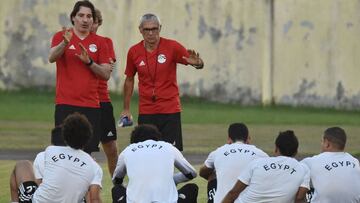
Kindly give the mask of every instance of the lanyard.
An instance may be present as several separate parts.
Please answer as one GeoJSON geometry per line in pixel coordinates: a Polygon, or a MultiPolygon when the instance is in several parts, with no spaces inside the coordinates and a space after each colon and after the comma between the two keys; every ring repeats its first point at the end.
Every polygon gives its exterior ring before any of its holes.
{"type": "Polygon", "coordinates": [[[150,69],[149,65],[150,65],[148,62],[148,58],[147,51],[145,47],[145,44],[144,46],[146,61],[146,65],[148,73],[149,76],[152,83],[152,95],[151,97],[153,102],[155,102],[156,101],[155,86],[157,71],[158,61],[159,49],[160,45],[160,41],[159,39],[159,43],[157,47],[155,58],[155,66],[154,75],[152,76],[151,72],[150,74],[150,69]]]}

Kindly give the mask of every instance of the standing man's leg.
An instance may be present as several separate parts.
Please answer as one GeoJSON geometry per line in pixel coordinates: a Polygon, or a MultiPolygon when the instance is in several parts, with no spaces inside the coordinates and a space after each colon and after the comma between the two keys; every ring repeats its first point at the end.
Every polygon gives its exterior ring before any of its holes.
{"type": "Polygon", "coordinates": [[[117,141],[117,133],[115,124],[115,120],[113,114],[113,107],[111,103],[109,102],[101,102],[100,105],[101,116],[100,129],[101,130],[100,139],[102,146],[107,158],[108,169],[111,176],[112,176],[116,166],[118,157],[117,146],[116,139],[117,141]]]}
{"type": "Polygon", "coordinates": [[[36,182],[33,170],[32,162],[25,160],[17,162],[13,171],[10,177],[10,185],[11,201],[13,202],[26,203],[30,203],[33,195],[35,192],[38,186],[36,182]]]}
{"type": "Polygon", "coordinates": [[[160,124],[160,128],[159,129],[162,134],[162,136],[163,140],[172,144],[178,149],[183,152],[182,128],[181,123],[181,114],[179,111],[178,113],[170,114],[161,114],[160,124]]]}
{"type": "Polygon", "coordinates": [[[90,154],[93,152],[97,152],[99,151],[100,133],[100,123],[101,119],[100,108],[93,108],[85,107],[81,107],[78,112],[85,115],[90,123],[92,127],[93,131],[93,135],[90,139],[87,145],[85,146],[84,151],[90,154]]]}
{"type": "Polygon", "coordinates": [[[104,151],[107,158],[107,163],[109,172],[111,176],[112,176],[116,167],[118,156],[117,148],[117,144],[115,140],[113,140],[106,142],[102,142],[102,146],[104,151]]]}

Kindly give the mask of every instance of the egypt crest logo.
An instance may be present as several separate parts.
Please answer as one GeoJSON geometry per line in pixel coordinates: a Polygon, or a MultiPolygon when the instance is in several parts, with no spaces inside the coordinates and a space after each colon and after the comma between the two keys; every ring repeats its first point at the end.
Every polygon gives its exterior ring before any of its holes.
{"type": "Polygon", "coordinates": [[[96,44],[90,44],[89,47],[90,52],[95,53],[97,51],[97,47],[96,44]]]}
{"type": "Polygon", "coordinates": [[[166,62],[166,56],[163,54],[159,54],[158,57],[158,62],[161,64],[166,62]]]}

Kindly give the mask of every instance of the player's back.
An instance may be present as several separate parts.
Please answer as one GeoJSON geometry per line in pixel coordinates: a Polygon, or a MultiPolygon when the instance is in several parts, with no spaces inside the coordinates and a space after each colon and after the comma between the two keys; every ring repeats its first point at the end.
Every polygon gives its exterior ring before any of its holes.
{"type": "Polygon", "coordinates": [[[97,184],[101,186],[102,171],[98,164],[87,154],[81,150],[76,150],[69,147],[51,146],[45,150],[44,163],[44,170],[42,182],[34,195],[34,201],[39,203],[52,202],[66,203],[69,202],[81,202],[89,188],[90,184],[97,184]]]}
{"type": "Polygon", "coordinates": [[[126,167],[127,174],[129,178],[129,182],[127,188],[127,196],[128,202],[144,203],[149,202],[177,202],[177,190],[173,178],[175,157],[174,148],[171,144],[161,141],[146,140],[146,141],[132,144],[125,149],[121,156],[123,155],[126,167]]]}
{"type": "MultiPolygon", "coordinates": [[[[305,166],[293,158],[282,156],[276,156],[278,157],[261,158],[253,161],[245,171],[239,176],[239,180],[249,186],[240,194],[240,195],[236,202],[246,203],[259,202],[288,203],[294,202],[296,194],[300,186],[304,183],[304,178],[308,181],[309,171],[305,166]]],[[[308,185],[307,181],[306,185],[308,185]]]]}
{"type": "Polygon", "coordinates": [[[355,203],[360,202],[360,172],[359,161],[346,152],[322,152],[324,153],[308,158],[304,159],[302,162],[309,166],[312,184],[315,189],[311,202],[317,203],[320,202],[335,203],[339,202],[348,203],[355,203]]]}
{"type": "Polygon", "coordinates": [[[221,201],[229,190],[233,187],[239,175],[250,162],[258,158],[263,157],[269,156],[264,152],[253,145],[245,144],[239,142],[235,142],[237,143],[227,144],[219,148],[209,155],[209,159],[213,158],[216,173],[217,181],[217,189],[215,194],[214,201],[216,203],[221,201]]]}

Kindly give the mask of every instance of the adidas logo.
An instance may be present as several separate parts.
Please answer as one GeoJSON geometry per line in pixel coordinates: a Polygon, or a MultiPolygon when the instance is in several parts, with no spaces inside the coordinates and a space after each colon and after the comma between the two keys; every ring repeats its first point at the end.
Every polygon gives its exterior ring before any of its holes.
{"type": "Polygon", "coordinates": [[[106,135],[109,137],[115,136],[114,135],[110,130],[108,134],[106,135]]]}
{"type": "Polygon", "coordinates": [[[75,47],[76,46],[72,45],[68,48],[74,50],[75,50],[75,47]]]}
{"type": "Polygon", "coordinates": [[[139,66],[145,66],[145,62],[142,60],[139,64],[139,66]]]}

